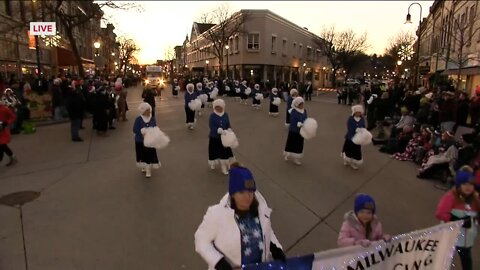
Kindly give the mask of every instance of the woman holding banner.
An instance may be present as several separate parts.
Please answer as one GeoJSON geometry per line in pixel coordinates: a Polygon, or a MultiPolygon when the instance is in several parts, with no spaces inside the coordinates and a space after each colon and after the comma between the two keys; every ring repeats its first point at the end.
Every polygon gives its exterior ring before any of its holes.
{"type": "Polygon", "coordinates": [[[271,210],[267,205],[265,199],[256,189],[256,183],[250,170],[234,162],[229,171],[229,188],[228,193],[221,200],[219,204],[209,207],[195,234],[195,249],[208,264],[210,270],[228,270],[240,268],[241,266],[269,261],[271,256],[275,260],[285,260],[285,255],[280,244],[272,230],[270,218],[271,210]]]}
{"type": "Polygon", "coordinates": [[[456,247],[458,253],[461,261],[463,270],[474,270],[473,266],[471,250],[475,241],[479,220],[480,202],[479,195],[475,190],[474,182],[475,178],[473,173],[473,169],[469,166],[464,166],[456,173],[455,186],[442,197],[438,205],[436,212],[436,217],[440,220],[444,222],[463,220],[463,227],[460,231],[457,242],[456,247]]]}

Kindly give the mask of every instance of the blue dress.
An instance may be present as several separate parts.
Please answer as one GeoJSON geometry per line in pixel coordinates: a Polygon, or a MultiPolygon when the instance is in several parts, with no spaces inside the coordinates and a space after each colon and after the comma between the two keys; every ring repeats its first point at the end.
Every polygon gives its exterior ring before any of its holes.
{"type": "Polygon", "coordinates": [[[353,143],[352,139],[356,132],[357,127],[358,128],[365,128],[365,121],[363,117],[358,121],[355,120],[353,116],[350,116],[347,122],[347,132],[345,136],[345,141],[343,146],[342,153],[344,153],[346,157],[359,161],[362,160],[361,146],[353,143]]]}
{"type": "Polygon", "coordinates": [[[144,122],[141,116],[138,116],[135,120],[133,128],[133,131],[135,135],[135,139],[136,161],[138,167],[144,167],[147,165],[151,165],[155,168],[160,168],[160,163],[158,159],[157,153],[155,148],[145,147],[143,143],[143,136],[141,133],[141,128],[156,127],[156,122],[153,116],[148,123],[144,122]]]}
{"type": "Polygon", "coordinates": [[[224,130],[231,128],[228,115],[229,114],[225,113],[221,116],[214,113],[210,114],[209,125],[210,130],[209,135],[209,147],[208,145],[209,153],[209,161],[222,160],[227,160],[233,157],[233,153],[231,147],[224,147],[221,140],[221,136],[218,132],[218,129],[221,128],[224,130]]]}

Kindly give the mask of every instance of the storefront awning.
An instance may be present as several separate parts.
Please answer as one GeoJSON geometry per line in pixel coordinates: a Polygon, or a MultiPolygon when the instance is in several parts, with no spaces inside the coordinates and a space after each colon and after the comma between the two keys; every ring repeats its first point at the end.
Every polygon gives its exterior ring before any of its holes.
{"type": "Polygon", "coordinates": [[[59,47],[57,47],[57,52],[58,66],[74,66],[76,65],[75,56],[74,56],[72,51],[59,47]]]}
{"type": "MultiPolygon", "coordinates": [[[[460,74],[461,75],[473,75],[480,74],[480,68],[478,65],[477,67],[473,67],[465,68],[461,69],[460,74]]],[[[441,74],[444,75],[457,75],[458,73],[458,69],[448,69],[450,70],[446,70],[441,74]]]]}

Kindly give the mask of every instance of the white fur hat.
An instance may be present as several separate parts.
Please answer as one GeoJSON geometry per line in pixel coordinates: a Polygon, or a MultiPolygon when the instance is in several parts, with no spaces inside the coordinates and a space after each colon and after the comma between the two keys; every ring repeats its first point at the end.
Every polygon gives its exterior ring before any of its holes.
{"type": "Polygon", "coordinates": [[[290,91],[290,95],[294,95],[292,94],[296,93],[298,94],[298,90],[294,88],[293,87],[290,91]]]}
{"type": "Polygon", "coordinates": [[[241,83],[244,85],[248,84],[247,83],[246,79],[245,81],[244,79],[241,83]]]}
{"type": "Polygon", "coordinates": [[[200,82],[199,81],[196,85],[197,89],[201,89],[203,86],[204,85],[200,82]]]}
{"type": "Polygon", "coordinates": [[[355,105],[351,107],[352,112],[352,116],[353,115],[358,112],[361,112],[363,115],[364,111],[363,106],[361,105],[355,105]]]}
{"type": "Polygon", "coordinates": [[[271,92],[272,90],[272,93],[275,93],[275,95],[278,91],[278,89],[276,88],[272,88],[271,92]]]}
{"type": "Polygon", "coordinates": [[[293,99],[292,104],[293,107],[298,108],[299,105],[303,103],[304,103],[304,99],[301,97],[297,97],[293,99]]]}
{"type": "Polygon", "coordinates": [[[138,109],[140,113],[141,114],[142,114],[147,110],[149,109],[151,111],[152,109],[150,105],[151,104],[145,103],[147,102],[143,102],[139,105],[138,109]]]}
{"type": "Polygon", "coordinates": [[[215,99],[217,100],[213,101],[213,106],[212,104],[213,108],[214,108],[218,106],[223,107],[221,108],[225,109],[225,103],[223,99],[215,99]]]}
{"type": "Polygon", "coordinates": [[[258,90],[260,89],[260,85],[259,84],[255,84],[254,87],[257,91],[258,90]]]}
{"type": "Polygon", "coordinates": [[[189,83],[188,85],[187,83],[186,89],[190,91],[193,91],[195,87],[193,83],[189,83]]]}

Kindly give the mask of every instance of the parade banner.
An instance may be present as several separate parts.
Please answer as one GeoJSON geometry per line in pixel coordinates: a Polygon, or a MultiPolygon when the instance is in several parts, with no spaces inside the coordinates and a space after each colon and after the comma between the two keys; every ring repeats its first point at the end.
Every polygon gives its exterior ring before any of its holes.
{"type": "Polygon", "coordinates": [[[299,257],[289,258],[284,262],[277,261],[253,265],[244,266],[242,269],[253,270],[368,270],[446,270],[450,268],[455,251],[455,246],[463,221],[458,221],[438,225],[430,228],[396,236],[388,243],[381,241],[373,243],[367,248],[357,246],[335,249],[299,257]]]}

